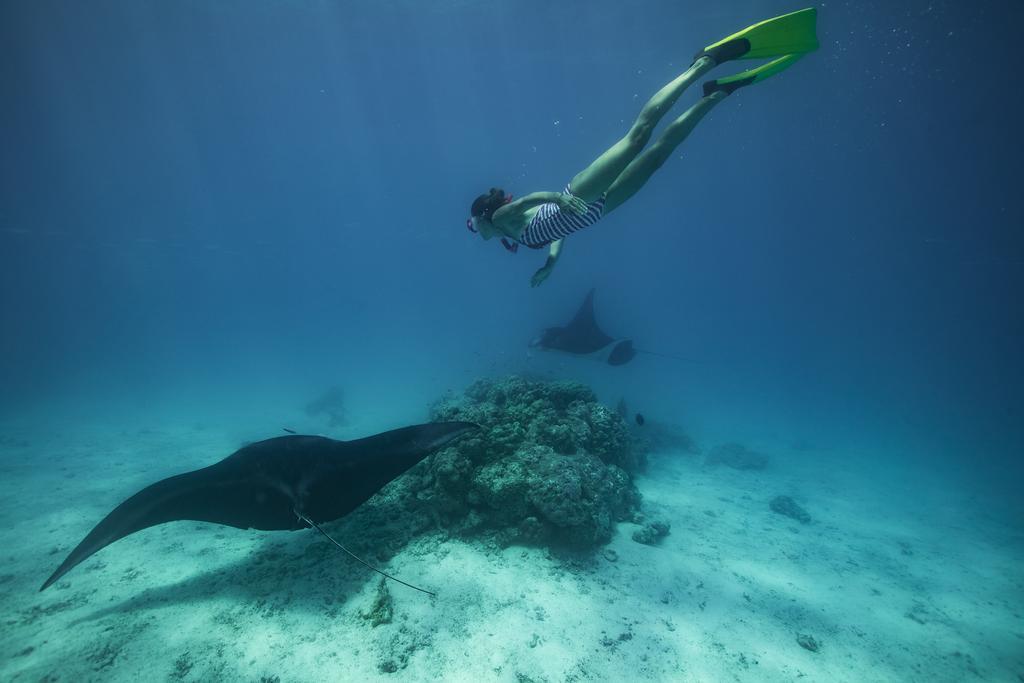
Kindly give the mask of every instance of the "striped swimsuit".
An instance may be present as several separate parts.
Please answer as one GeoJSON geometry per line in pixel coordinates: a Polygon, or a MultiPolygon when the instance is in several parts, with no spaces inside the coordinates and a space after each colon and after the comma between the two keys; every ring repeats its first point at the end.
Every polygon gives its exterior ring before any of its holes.
{"type": "MultiPolygon", "coordinates": [[[[564,211],[555,203],[548,203],[541,205],[517,241],[530,248],[540,249],[577,231],[592,225],[602,217],[606,194],[602,194],[598,199],[588,205],[588,211],[584,214],[578,215],[568,210],[564,211]]],[[[566,195],[572,195],[568,184],[562,192],[566,195]]]]}

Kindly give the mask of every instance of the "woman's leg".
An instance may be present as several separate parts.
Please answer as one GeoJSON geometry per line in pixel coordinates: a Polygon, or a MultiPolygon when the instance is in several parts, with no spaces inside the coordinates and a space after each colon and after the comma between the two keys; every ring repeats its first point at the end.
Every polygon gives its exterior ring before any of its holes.
{"type": "Polygon", "coordinates": [[[607,215],[635,194],[662,165],[708,112],[727,95],[723,92],[715,92],[708,96],[704,97],[670,124],[658,140],[649,148],[634,158],[614,181],[608,190],[602,215],[607,215]]]}
{"type": "Polygon", "coordinates": [[[597,200],[612,184],[641,151],[649,140],[656,125],[688,86],[716,65],[710,57],[702,57],[682,74],[659,90],[645,105],[627,134],[571,180],[570,186],[572,193],[589,203],[597,200]]]}

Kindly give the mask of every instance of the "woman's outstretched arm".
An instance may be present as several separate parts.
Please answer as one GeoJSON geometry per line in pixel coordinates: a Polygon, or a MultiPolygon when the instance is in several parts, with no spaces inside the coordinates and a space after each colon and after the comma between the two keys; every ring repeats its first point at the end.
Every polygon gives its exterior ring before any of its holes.
{"type": "Polygon", "coordinates": [[[540,205],[548,203],[557,203],[563,195],[558,192],[534,192],[512,201],[498,211],[508,211],[521,212],[540,205]]]}
{"type": "Polygon", "coordinates": [[[563,249],[564,238],[551,243],[549,249],[549,254],[545,263],[534,275],[531,280],[531,287],[538,287],[550,274],[554,267],[563,249]]]}
{"type": "Polygon", "coordinates": [[[579,198],[572,195],[558,192],[535,192],[504,205],[495,212],[492,218],[492,222],[500,227],[514,226],[525,220],[527,211],[541,205],[550,203],[558,205],[560,209],[567,210],[579,215],[585,215],[588,210],[587,204],[579,198]]]}
{"type": "Polygon", "coordinates": [[[513,226],[521,226],[525,220],[525,215],[528,210],[543,204],[560,202],[563,194],[555,192],[536,192],[529,194],[502,206],[495,211],[491,219],[493,223],[508,234],[508,230],[513,230],[513,226]]]}

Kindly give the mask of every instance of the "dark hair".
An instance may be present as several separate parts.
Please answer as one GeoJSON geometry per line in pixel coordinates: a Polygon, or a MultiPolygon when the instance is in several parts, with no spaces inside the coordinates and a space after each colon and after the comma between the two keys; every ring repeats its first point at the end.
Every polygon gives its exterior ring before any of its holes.
{"type": "Polygon", "coordinates": [[[490,221],[495,211],[506,203],[506,194],[501,188],[491,188],[489,193],[481,195],[474,200],[471,207],[471,215],[474,217],[480,217],[490,221]]]}

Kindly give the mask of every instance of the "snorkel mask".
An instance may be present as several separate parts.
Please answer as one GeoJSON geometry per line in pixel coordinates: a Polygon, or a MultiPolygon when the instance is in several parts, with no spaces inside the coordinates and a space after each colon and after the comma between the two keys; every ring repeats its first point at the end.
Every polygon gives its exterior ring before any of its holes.
{"type": "MultiPolygon", "coordinates": [[[[484,206],[480,211],[466,220],[466,227],[472,233],[476,234],[479,232],[474,223],[474,219],[479,217],[489,220],[494,213],[502,206],[509,204],[513,199],[513,194],[506,195],[504,191],[497,188],[492,188],[489,195],[481,196],[474,204],[474,208],[482,200],[487,200],[497,195],[501,202],[499,206],[490,201],[488,206],[484,206]]],[[[516,253],[518,249],[518,244],[502,236],[501,241],[502,246],[511,253],[516,253]]]]}

